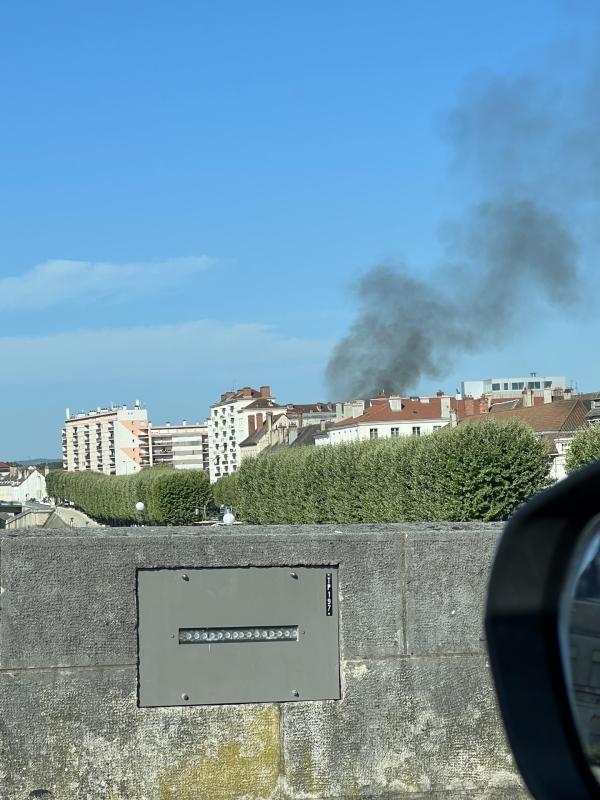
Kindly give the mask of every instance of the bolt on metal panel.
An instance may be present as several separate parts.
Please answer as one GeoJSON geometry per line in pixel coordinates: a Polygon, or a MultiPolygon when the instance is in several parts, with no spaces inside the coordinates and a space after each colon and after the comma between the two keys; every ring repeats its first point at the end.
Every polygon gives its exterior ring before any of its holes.
{"type": "Polygon", "coordinates": [[[338,595],[337,566],[313,567],[265,567],[138,570],[138,671],[139,707],[182,705],[320,700],[340,698],[338,595]]]}

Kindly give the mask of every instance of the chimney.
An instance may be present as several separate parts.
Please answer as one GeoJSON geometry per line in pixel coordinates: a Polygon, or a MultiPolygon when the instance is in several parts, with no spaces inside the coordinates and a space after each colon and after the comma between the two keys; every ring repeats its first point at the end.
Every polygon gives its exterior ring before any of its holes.
{"type": "Polygon", "coordinates": [[[443,390],[442,391],[441,389],[437,391],[436,394],[437,397],[441,397],[445,394],[443,390]]]}
{"type": "Polygon", "coordinates": [[[356,400],[352,405],[352,418],[356,418],[360,416],[364,413],[364,408],[365,406],[364,401],[360,401],[356,400]]]}
{"type": "Polygon", "coordinates": [[[465,416],[470,416],[475,414],[474,405],[474,398],[470,395],[466,395],[464,399],[464,410],[465,416]]]}
{"type": "Polygon", "coordinates": [[[454,409],[450,409],[450,427],[452,428],[456,428],[458,424],[458,411],[454,409]]]}
{"type": "Polygon", "coordinates": [[[267,412],[266,413],[266,418],[267,430],[270,432],[272,429],[272,424],[273,412],[269,411],[267,412]]]}
{"type": "Polygon", "coordinates": [[[253,435],[256,429],[256,423],[255,416],[251,414],[248,418],[248,436],[249,436],[253,435]]]}
{"type": "Polygon", "coordinates": [[[543,394],[544,404],[547,404],[552,402],[552,390],[550,387],[546,387],[545,389],[544,387],[543,394]]]}
{"type": "Polygon", "coordinates": [[[450,417],[451,406],[450,403],[450,397],[445,395],[440,395],[438,391],[438,395],[440,398],[440,415],[441,419],[449,419],[450,417]]]}
{"type": "Polygon", "coordinates": [[[528,408],[533,406],[533,390],[529,388],[524,388],[522,394],[522,402],[524,408],[528,408]]]}
{"type": "Polygon", "coordinates": [[[243,397],[251,397],[252,395],[252,391],[251,387],[244,387],[243,390],[243,397]]]}
{"type": "Polygon", "coordinates": [[[264,398],[268,398],[271,396],[270,391],[270,387],[268,386],[261,386],[260,389],[260,396],[264,398]]]}
{"type": "Polygon", "coordinates": [[[182,426],[187,426],[187,421],[184,419],[182,422],[182,426]]]}
{"type": "Polygon", "coordinates": [[[226,394],[224,393],[220,395],[221,402],[225,401],[226,397],[226,394]]]}
{"type": "Polygon", "coordinates": [[[390,410],[394,412],[398,412],[402,411],[402,401],[401,397],[397,396],[391,396],[389,399],[390,410]]]}
{"type": "Polygon", "coordinates": [[[343,404],[341,403],[336,403],[335,409],[336,413],[336,421],[341,421],[344,419],[343,412],[343,404]]]}
{"type": "Polygon", "coordinates": [[[262,412],[260,412],[256,414],[256,427],[257,429],[262,428],[263,424],[263,416],[262,412]]]}
{"type": "Polygon", "coordinates": [[[567,387],[564,391],[564,400],[571,400],[573,397],[573,388],[571,387],[567,387]]]}

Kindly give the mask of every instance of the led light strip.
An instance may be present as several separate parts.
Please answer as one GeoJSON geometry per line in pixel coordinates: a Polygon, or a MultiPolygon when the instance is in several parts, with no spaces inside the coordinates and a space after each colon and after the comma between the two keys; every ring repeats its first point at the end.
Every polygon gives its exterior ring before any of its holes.
{"type": "Polygon", "coordinates": [[[290,642],[298,640],[298,626],[289,626],[261,627],[213,628],[191,628],[179,629],[179,644],[208,644],[253,642],[257,643],[280,642],[290,642]]]}

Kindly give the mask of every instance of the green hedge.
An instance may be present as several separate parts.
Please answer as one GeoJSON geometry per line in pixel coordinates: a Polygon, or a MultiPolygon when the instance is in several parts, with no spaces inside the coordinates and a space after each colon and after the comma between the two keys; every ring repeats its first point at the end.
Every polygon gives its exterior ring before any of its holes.
{"type": "Polygon", "coordinates": [[[235,506],[238,517],[251,524],[362,523],[417,521],[505,520],[521,504],[548,484],[548,457],[546,444],[535,437],[530,428],[517,420],[501,422],[487,420],[478,424],[464,424],[455,429],[445,429],[428,436],[381,439],[331,446],[282,449],[270,454],[244,460],[235,476],[224,488],[229,493],[227,505],[235,506]]]}
{"type": "Polygon", "coordinates": [[[212,485],[214,504],[218,510],[222,506],[237,507],[237,472],[222,477],[212,485]]]}
{"type": "Polygon", "coordinates": [[[571,445],[567,454],[565,467],[567,473],[571,473],[592,462],[600,459],[600,425],[593,425],[578,432],[573,439],[571,445]]]}
{"type": "Polygon", "coordinates": [[[74,505],[96,520],[114,525],[123,524],[187,525],[197,520],[195,509],[212,503],[212,492],[207,473],[200,470],[176,470],[170,467],[154,467],[143,469],[134,475],[122,476],[111,476],[92,471],[80,472],[53,471],[45,478],[49,496],[65,501],[72,501],[74,505]],[[138,501],[145,503],[145,511],[137,512],[135,506],[138,501]]]}

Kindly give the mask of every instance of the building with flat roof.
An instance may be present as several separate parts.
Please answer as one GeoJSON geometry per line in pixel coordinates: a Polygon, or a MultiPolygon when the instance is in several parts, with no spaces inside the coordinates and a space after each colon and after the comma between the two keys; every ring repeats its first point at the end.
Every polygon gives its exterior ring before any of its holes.
{"type": "Polygon", "coordinates": [[[63,435],[63,468],[72,471],[96,471],[114,475],[134,474],[143,467],[163,464],[182,469],[199,469],[208,470],[208,428],[206,423],[188,425],[185,420],[179,425],[154,426],[148,420],[148,412],[137,400],[132,409],[124,405],[98,409],[88,413],[70,414],[68,408],[63,435]]]}
{"type": "Polygon", "coordinates": [[[480,380],[465,381],[461,382],[461,394],[463,398],[469,396],[476,398],[488,393],[492,398],[511,398],[517,396],[525,389],[532,389],[535,396],[543,396],[544,389],[553,391],[566,388],[566,376],[539,376],[533,371],[528,377],[498,377],[480,380]]]}
{"type": "Polygon", "coordinates": [[[200,469],[209,472],[208,424],[189,424],[184,420],[181,425],[172,425],[168,423],[162,426],[148,425],[149,441],[149,465],[167,464],[179,469],[200,469]]]}
{"type": "Polygon", "coordinates": [[[107,408],[98,408],[94,411],[71,414],[67,408],[65,424],[62,433],[63,468],[70,471],[83,471],[90,470],[116,475],[133,474],[150,463],[147,411],[139,401],[135,401],[134,407],[129,409],[126,405],[107,408]]]}

